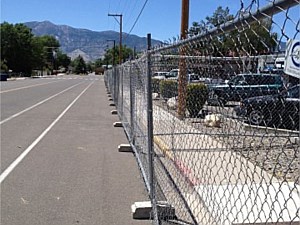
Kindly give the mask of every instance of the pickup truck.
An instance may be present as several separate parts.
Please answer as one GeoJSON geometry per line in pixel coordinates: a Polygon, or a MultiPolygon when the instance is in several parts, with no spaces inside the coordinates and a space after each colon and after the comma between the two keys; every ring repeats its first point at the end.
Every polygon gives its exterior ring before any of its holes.
{"type": "Polygon", "coordinates": [[[209,105],[220,105],[224,106],[228,101],[241,101],[244,99],[256,96],[260,96],[267,95],[277,94],[282,91],[284,87],[283,84],[282,78],[280,75],[270,74],[239,74],[230,79],[227,83],[223,84],[213,85],[208,85],[209,93],[209,97],[208,101],[207,101],[209,105]]]}

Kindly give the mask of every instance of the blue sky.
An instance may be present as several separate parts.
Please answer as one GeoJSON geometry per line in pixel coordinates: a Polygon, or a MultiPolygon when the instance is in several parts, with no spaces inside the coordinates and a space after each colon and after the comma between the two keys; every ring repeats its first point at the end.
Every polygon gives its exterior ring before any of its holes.
{"type": "MultiPolygon", "coordinates": [[[[108,13],[114,13],[123,14],[123,32],[128,33],[131,29],[146,0],[1,0],[1,22],[6,21],[10,23],[19,23],[33,21],[43,21],[47,20],[60,25],[68,25],[77,28],[82,28],[97,31],[112,30],[119,31],[119,25],[113,17],[108,17],[108,13]]],[[[180,32],[181,0],[148,0],[144,10],[131,33],[140,36],[145,36],[150,32],[153,38],[164,41],[178,36],[180,32]]],[[[194,21],[199,21],[203,19],[207,16],[211,16],[215,10],[220,5],[229,7],[231,13],[235,15],[240,6],[241,0],[190,0],[190,24],[194,21]]],[[[290,14],[295,21],[299,20],[299,6],[293,9],[290,14]]],[[[292,23],[284,28],[291,36],[295,34],[295,27],[292,23]]],[[[282,16],[278,16],[278,22],[280,28],[284,21],[282,16]]],[[[260,0],[260,5],[264,5],[271,0],[260,0]]],[[[246,6],[250,0],[244,0],[246,6]]]]}

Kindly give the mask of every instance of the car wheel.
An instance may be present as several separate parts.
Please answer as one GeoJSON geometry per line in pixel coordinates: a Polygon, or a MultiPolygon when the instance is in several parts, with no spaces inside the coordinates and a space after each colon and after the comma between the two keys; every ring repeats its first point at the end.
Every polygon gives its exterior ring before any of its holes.
{"type": "Polygon", "coordinates": [[[259,110],[254,110],[250,112],[248,118],[248,119],[250,123],[251,124],[256,125],[260,125],[264,123],[264,117],[263,113],[259,110]]]}

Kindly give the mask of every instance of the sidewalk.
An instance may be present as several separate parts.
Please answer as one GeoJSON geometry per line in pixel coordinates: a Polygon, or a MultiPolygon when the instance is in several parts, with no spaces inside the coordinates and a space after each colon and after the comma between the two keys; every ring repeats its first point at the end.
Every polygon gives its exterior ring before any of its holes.
{"type": "Polygon", "coordinates": [[[106,148],[106,152],[111,152],[109,157],[105,160],[114,160],[106,163],[112,168],[109,172],[111,178],[109,181],[112,185],[106,198],[109,211],[107,211],[107,218],[110,217],[106,224],[115,224],[134,225],[151,224],[151,221],[147,220],[142,221],[132,219],[131,205],[135,202],[142,201],[149,201],[146,189],[135,158],[132,153],[124,152],[118,152],[118,146],[121,144],[128,144],[128,140],[122,127],[114,127],[112,123],[120,121],[117,115],[112,115],[110,112],[116,108],[108,105],[112,102],[108,100],[109,98],[106,93],[104,82],[101,82],[101,89],[100,94],[98,91],[101,110],[103,117],[98,119],[103,121],[103,126],[99,128],[104,136],[100,138],[107,141],[102,142],[102,148],[106,148]]]}

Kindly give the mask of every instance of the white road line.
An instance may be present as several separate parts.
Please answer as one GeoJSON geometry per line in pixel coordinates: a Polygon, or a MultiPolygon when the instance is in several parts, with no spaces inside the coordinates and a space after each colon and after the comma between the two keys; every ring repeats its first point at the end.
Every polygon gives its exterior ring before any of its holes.
{"type": "Polygon", "coordinates": [[[43,138],[53,127],[65,114],[75,103],[90,87],[94,82],[92,82],[79,94],[65,110],[51,123],[49,127],[45,129],[35,141],[23,152],[19,155],[17,159],[6,168],[0,176],[0,185],[6,178],[14,169],[29,153],[43,138]]]}
{"type": "Polygon", "coordinates": [[[56,94],[51,96],[48,98],[41,101],[36,104],[21,111],[20,112],[13,115],[1,121],[0,120],[0,125],[20,115],[40,105],[44,103],[61,94],[75,87],[76,86],[77,86],[82,83],[84,83],[82,82],[80,83],[79,83],[68,88],[56,94]]]}
{"type": "Polygon", "coordinates": [[[61,78],[53,77],[48,78],[44,77],[46,78],[40,78],[43,79],[48,79],[63,80],[61,79],[66,80],[82,80],[93,81],[97,81],[101,79],[97,78],[92,78],[78,77],[65,78],[61,78]]]}
{"type": "Polygon", "coordinates": [[[40,86],[52,83],[58,82],[60,81],[51,81],[53,82],[49,82],[41,84],[32,85],[18,88],[8,90],[2,91],[0,91],[0,94],[9,92],[19,90],[33,87],[40,86]]]}

